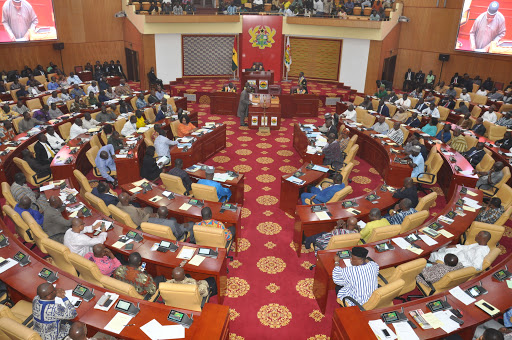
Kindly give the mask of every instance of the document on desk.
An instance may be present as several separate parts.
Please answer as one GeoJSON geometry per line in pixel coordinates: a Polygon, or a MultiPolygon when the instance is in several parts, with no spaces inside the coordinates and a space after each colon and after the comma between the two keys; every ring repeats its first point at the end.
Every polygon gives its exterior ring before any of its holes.
{"type": "Polygon", "coordinates": [[[438,233],[446,237],[446,238],[450,238],[454,236],[454,235],[444,229],[440,229],[436,231],[438,232],[438,233]]]}
{"type": "Polygon", "coordinates": [[[424,234],[419,234],[419,236],[428,246],[432,246],[436,244],[438,244],[438,242],[433,239],[429,236],[424,234]]]}
{"type": "Polygon", "coordinates": [[[2,273],[18,264],[18,262],[13,259],[9,258],[5,259],[4,258],[0,258],[0,262],[7,261],[4,265],[0,266],[0,273],[2,273]]]}
{"type": "Polygon", "coordinates": [[[369,325],[372,330],[377,338],[379,339],[386,340],[392,340],[397,339],[397,337],[393,331],[380,319],[376,320],[372,320],[368,322],[369,325]],[[389,334],[389,336],[386,336],[382,330],[386,330],[389,334]]]}
{"type": "Polygon", "coordinates": [[[124,329],[126,325],[128,325],[132,317],[128,315],[121,312],[118,312],[112,319],[104,328],[105,330],[118,334],[120,334],[123,329],[124,329]]]}
{"type": "Polygon", "coordinates": [[[463,303],[467,306],[468,305],[476,301],[476,299],[475,299],[470,296],[465,292],[458,286],[449,290],[450,294],[463,303]]]}
{"type": "Polygon", "coordinates": [[[402,249],[408,249],[410,247],[410,243],[405,240],[405,239],[401,237],[396,237],[398,238],[393,238],[392,241],[396,244],[402,249]]]}
{"type": "Polygon", "coordinates": [[[326,173],[327,172],[329,171],[329,168],[320,166],[318,165],[314,165],[312,168],[312,170],[314,170],[326,173]]]}
{"type": "Polygon", "coordinates": [[[450,333],[460,328],[460,325],[454,321],[449,318],[453,315],[450,311],[439,311],[433,313],[440,321],[442,323],[441,327],[446,333],[450,333]]]}
{"type": "Polygon", "coordinates": [[[50,185],[41,186],[39,189],[39,191],[45,191],[54,189],[56,187],[52,184],[48,184],[50,185]]]}
{"type": "Polygon", "coordinates": [[[181,210],[185,210],[185,211],[189,209],[192,205],[191,205],[187,203],[183,203],[179,208],[181,210]]]}
{"type": "Polygon", "coordinates": [[[138,186],[136,186],[136,187],[129,190],[129,192],[134,193],[136,193],[142,191],[142,188],[138,186]]]}
{"type": "Polygon", "coordinates": [[[286,178],[286,180],[292,183],[299,185],[303,185],[305,182],[305,181],[298,178],[294,176],[289,176],[291,177],[286,178]]]}
{"type": "Polygon", "coordinates": [[[423,317],[427,323],[431,325],[433,329],[435,329],[439,328],[443,325],[441,321],[439,320],[437,316],[430,312],[431,313],[427,313],[423,314],[423,317]]]}
{"type": "Polygon", "coordinates": [[[196,249],[196,248],[184,246],[180,252],[177,257],[179,259],[184,259],[189,260],[194,256],[196,249]]]}
{"type": "Polygon", "coordinates": [[[419,340],[419,338],[407,321],[404,321],[400,322],[393,323],[395,330],[396,334],[399,340],[419,340]]]}
{"type": "Polygon", "coordinates": [[[320,219],[318,220],[329,220],[331,219],[329,215],[328,215],[326,211],[322,211],[318,212],[315,212],[316,216],[320,219]]]}
{"type": "Polygon", "coordinates": [[[129,156],[126,154],[117,154],[116,157],[118,159],[125,159],[129,156]]]}
{"type": "Polygon", "coordinates": [[[205,257],[204,256],[196,255],[187,263],[194,266],[199,266],[205,259],[205,257]]]}
{"type": "Polygon", "coordinates": [[[136,182],[134,182],[131,184],[137,187],[140,186],[148,181],[144,179],[140,180],[136,182]]]}

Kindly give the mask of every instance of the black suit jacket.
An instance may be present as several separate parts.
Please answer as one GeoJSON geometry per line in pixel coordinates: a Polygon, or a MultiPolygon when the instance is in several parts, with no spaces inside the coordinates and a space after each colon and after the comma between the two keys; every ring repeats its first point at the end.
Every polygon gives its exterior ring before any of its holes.
{"type": "Polygon", "coordinates": [[[389,117],[389,109],[386,104],[382,104],[384,105],[379,105],[378,109],[377,107],[377,112],[381,115],[387,117],[389,117]]]}
{"type": "MultiPolygon", "coordinates": [[[[414,81],[415,79],[415,73],[411,71],[411,75],[410,79],[412,79],[409,81],[414,81]]],[[[404,80],[407,81],[408,75],[409,72],[406,72],[404,76],[404,80]]]]}
{"type": "Polygon", "coordinates": [[[483,136],[485,134],[486,130],[485,126],[482,124],[477,125],[473,126],[472,131],[479,135],[483,136]]]}
{"type": "Polygon", "coordinates": [[[424,73],[417,73],[416,76],[416,82],[420,84],[423,84],[424,83],[425,75],[424,73]]]}
{"type": "Polygon", "coordinates": [[[465,156],[473,167],[477,167],[475,166],[478,165],[484,156],[486,154],[484,150],[477,150],[476,147],[472,147],[471,149],[466,152],[464,156],[465,156]]]}
{"type": "Polygon", "coordinates": [[[158,178],[162,170],[159,168],[154,158],[148,155],[145,155],[143,159],[142,165],[140,169],[140,173],[141,177],[149,180],[152,181],[158,178]]]}
{"type": "MultiPolygon", "coordinates": [[[[43,144],[39,141],[38,140],[34,146],[35,158],[38,163],[42,165],[49,165],[51,162],[53,158],[49,158],[46,149],[43,144]]],[[[47,145],[51,148],[49,144],[47,145]]]]}

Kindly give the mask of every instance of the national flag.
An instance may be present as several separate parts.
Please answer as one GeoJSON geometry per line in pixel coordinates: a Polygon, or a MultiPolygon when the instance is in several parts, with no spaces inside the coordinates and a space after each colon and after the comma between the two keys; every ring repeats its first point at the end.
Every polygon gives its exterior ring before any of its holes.
{"type": "Polygon", "coordinates": [[[287,39],[287,40],[285,52],[285,65],[287,69],[288,73],[290,71],[290,67],[292,63],[292,59],[290,45],[290,40],[288,36],[287,39]]]}
{"type": "Polygon", "coordinates": [[[236,38],[235,36],[233,49],[232,66],[232,71],[235,72],[238,68],[238,56],[236,48],[236,38]]]}

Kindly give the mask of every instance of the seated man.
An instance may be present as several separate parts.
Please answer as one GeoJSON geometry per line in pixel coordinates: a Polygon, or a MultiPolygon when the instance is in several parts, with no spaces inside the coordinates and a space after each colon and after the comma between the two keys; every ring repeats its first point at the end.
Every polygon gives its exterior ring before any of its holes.
{"type": "Polygon", "coordinates": [[[150,217],[154,217],[153,211],[151,207],[146,207],[142,208],[136,207],[130,204],[130,202],[133,198],[123,191],[119,196],[119,201],[116,206],[123,211],[129,214],[132,220],[137,227],[141,227],[140,226],[142,222],[147,222],[150,217]]]}
{"type": "Polygon", "coordinates": [[[42,133],[38,135],[38,140],[34,146],[35,158],[38,163],[42,165],[50,165],[56,153],[53,149],[49,144],[46,135],[42,133]]]}
{"type": "Polygon", "coordinates": [[[43,107],[35,112],[34,113],[32,119],[34,119],[43,122],[47,122],[52,119],[52,118],[49,113],[49,109],[48,105],[43,105],[43,107]]]}
{"type": "Polygon", "coordinates": [[[398,108],[392,118],[394,120],[400,123],[401,123],[405,122],[408,117],[408,112],[404,109],[400,107],[401,108],[398,108]]]}
{"type": "Polygon", "coordinates": [[[197,223],[193,226],[202,226],[206,227],[219,228],[223,230],[225,235],[226,241],[229,241],[234,238],[236,234],[236,230],[235,226],[231,226],[226,228],[223,223],[216,220],[212,219],[212,212],[210,207],[204,207],[201,211],[202,221],[197,223]]]}
{"type": "Polygon", "coordinates": [[[158,135],[155,140],[154,142],[155,150],[159,158],[166,157],[167,157],[167,162],[164,164],[169,164],[171,160],[170,152],[170,148],[178,144],[178,142],[167,138],[165,130],[161,128],[156,128],[156,131],[158,135]]]}
{"type": "Polygon", "coordinates": [[[448,143],[450,141],[451,137],[451,127],[449,124],[445,124],[441,130],[436,136],[436,138],[444,143],[448,143]]]}
{"type": "Polygon", "coordinates": [[[69,138],[71,140],[77,137],[81,134],[87,133],[89,131],[83,127],[83,123],[81,119],[80,118],[76,118],[74,122],[70,129],[69,138]]]}
{"type": "Polygon", "coordinates": [[[494,143],[502,149],[504,149],[508,150],[512,149],[512,135],[510,131],[506,131],[503,138],[499,140],[498,140],[494,143]]]}
{"type": "Polygon", "coordinates": [[[332,117],[331,113],[326,113],[324,116],[325,121],[323,125],[318,127],[318,130],[323,133],[325,134],[326,133],[329,131],[329,127],[327,125],[327,120],[332,119],[332,117]]]}
{"type": "Polygon", "coordinates": [[[321,132],[326,136],[331,133],[335,135],[335,138],[337,138],[337,129],[334,123],[333,117],[331,116],[332,117],[327,117],[325,121],[325,132],[321,132]]]}
{"type": "Polygon", "coordinates": [[[360,233],[361,235],[361,239],[365,242],[367,241],[371,234],[373,229],[384,226],[386,226],[390,225],[387,219],[386,218],[382,218],[380,209],[376,208],[372,208],[369,213],[368,216],[369,217],[369,221],[361,231],[360,233]]]}
{"type": "Polygon", "coordinates": [[[395,122],[393,126],[393,128],[388,131],[387,136],[394,142],[399,145],[403,145],[403,141],[404,135],[400,125],[400,122],[395,122]]]}
{"type": "Polygon", "coordinates": [[[323,165],[329,165],[336,169],[341,169],[343,165],[344,156],[341,150],[340,145],[337,139],[335,134],[329,132],[327,139],[327,143],[322,150],[324,157],[323,161],[323,165]]]}
{"type": "Polygon", "coordinates": [[[43,225],[44,217],[40,212],[31,208],[32,203],[31,199],[27,196],[23,196],[18,203],[14,208],[15,211],[21,216],[24,211],[28,212],[41,227],[43,225]]]}
{"type": "Polygon", "coordinates": [[[417,212],[415,208],[412,207],[412,203],[410,199],[406,198],[403,198],[399,203],[395,205],[394,210],[390,210],[390,216],[386,218],[391,225],[398,225],[402,223],[405,217],[412,214],[417,212]]]}
{"type": "Polygon", "coordinates": [[[97,265],[99,269],[102,274],[107,276],[111,276],[116,269],[121,265],[120,261],[114,256],[110,249],[106,248],[103,244],[99,243],[93,246],[93,251],[85,254],[84,258],[93,262],[97,265]]]}
{"type": "Polygon", "coordinates": [[[107,182],[111,183],[115,186],[117,186],[117,180],[109,174],[116,172],[116,167],[114,157],[115,159],[115,152],[114,148],[111,144],[107,144],[100,149],[95,159],[96,166],[101,175],[107,182]]]}
{"type": "Polygon", "coordinates": [[[503,173],[504,163],[500,161],[495,163],[489,172],[481,172],[473,171],[480,177],[476,184],[476,188],[483,190],[491,190],[494,185],[501,181],[504,175],[503,173]]]}
{"type": "Polygon", "coordinates": [[[471,97],[466,88],[463,88],[461,93],[459,97],[462,101],[470,102],[471,101],[471,97]]]}
{"type": "Polygon", "coordinates": [[[63,115],[63,112],[58,108],[56,103],[52,103],[49,108],[48,111],[49,116],[53,119],[57,119],[59,117],[63,115]]]}
{"type": "Polygon", "coordinates": [[[446,254],[444,258],[444,263],[436,263],[429,266],[428,264],[416,278],[417,282],[428,286],[428,282],[432,284],[442,279],[447,273],[464,268],[464,266],[458,260],[457,256],[453,254],[446,254]]]}
{"type": "Polygon", "coordinates": [[[62,215],[62,210],[66,209],[63,205],[62,200],[57,196],[51,196],[48,201],[49,201],[49,205],[43,210],[44,216],[44,220],[42,228],[48,235],[49,238],[60,243],[63,243],[65,233],[71,226],[71,221],[66,219],[62,215]]]}
{"type": "Polygon", "coordinates": [[[483,124],[483,119],[482,117],[478,117],[476,120],[476,121],[471,130],[476,134],[482,136],[485,134],[486,130],[486,128],[483,124]]]}
{"type": "Polygon", "coordinates": [[[421,122],[420,121],[418,118],[418,113],[416,112],[412,112],[412,115],[406,120],[404,124],[409,126],[412,128],[419,128],[421,122]]]}
{"type": "Polygon", "coordinates": [[[461,134],[461,130],[457,128],[453,131],[453,136],[449,142],[447,144],[461,154],[467,151],[467,143],[465,137],[461,134]]]}
{"type": "Polygon", "coordinates": [[[103,106],[102,105],[101,110],[96,117],[96,121],[99,123],[105,123],[111,121],[115,121],[117,118],[116,114],[114,112],[110,111],[109,112],[105,106],[103,106]]]}
{"type": "Polygon", "coordinates": [[[125,137],[136,134],[137,129],[136,125],[137,121],[137,119],[136,115],[132,115],[129,120],[124,125],[121,131],[121,134],[125,137]]]}
{"type": "Polygon", "coordinates": [[[18,127],[19,133],[27,132],[33,128],[37,125],[42,125],[46,123],[44,122],[31,117],[29,112],[25,112],[27,113],[23,114],[23,119],[19,122],[18,127]]]}
{"type": "Polygon", "coordinates": [[[512,111],[510,111],[505,113],[504,113],[503,117],[498,120],[497,119],[496,125],[503,126],[507,127],[508,129],[512,128],[512,111]]]}
{"type": "Polygon", "coordinates": [[[100,181],[97,187],[93,188],[91,193],[97,197],[103,200],[104,202],[107,206],[111,204],[116,206],[119,202],[118,197],[110,193],[110,187],[104,182],[100,181]]]}
{"type": "Polygon", "coordinates": [[[147,273],[142,269],[140,267],[142,263],[142,256],[137,252],[132,252],[128,258],[128,265],[122,265],[117,268],[112,275],[115,279],[128,283],[134,287],[138,294],[145,296],[147,295],[152,296],[156,293],[159,283],[166,280],[162,277],[158,277],[154,279],[151,275],[147,273]]]}
{"type": "Polygon", "coordinates": [[[379,101],[379,104],[377,109],[377,113],[382,116],[387,117],[391,116],[390,115],[388,106],[385,103],[385,101],[382,97],[379,101]]]}
{"type": "Polygon", "coordinates": [[[39,163],[34,157],[32,153],[27,149],[23,149],[22,154],[23,160],[25,160],[33,171],[35,171],[37,176],[41,178],[43,178],[50,175],[51,173],[51,169],[50,164],[46,164],[44,165],[39,163]]]}
{"type": "Polygon", "coordinates": [[[420,112],[428,108],[428,105],[423,98],[420,98],[414,109],[420,112]]]}
{"type": "Polygon", "coordinates": [[[428,124],[422,127],[421,131],[433,137],[435,137],[437,133],[437,129],[438,119],[436,118],[431,118],[428,124]]]}
{"type": "Polygon", "coordinates": [[[357,121],[357,113],[355,109],[353,104],[349,104],[348,108],[343,114],[345,118],[346,119],[355,122],[357,121]]]}
{"type": "Polygon", "coordinates": [[[479,213],[475,219],[475,221],[481,222],[489,224],[494,224],[501,216],[505,212],[504,208],[501,204],[501,199],[497,197],[492,197],[486,207],[481,209],[479,213]]]}
{"type": "Polygon", "coordinates": [[[489,254],[490,250],[487,244],[491,238],[491,234],[486,231],[480,231],[475,237],[476,243],[468,245],[457,245],[445,247],[431,254],[429,260],[431,262],[442,261],[447,254],[453,254],[457,256],[461,264],[465,267],[473,267],[477,270],[482,270],[483,260],[489,254]]]}
{"type": "Polygon", "coordinates": [[[148,104],[145,99],[143,93],[139,93],[137,97],[136,104],[136,108],[138,109],[142,109],[147,106],[148,106],[148,104]]]}
{"type": "Polygon", "coordinates": [[[4,120],[0,126],[0,142],[3,143],[14,139],[16,135],[16,132],[15,132],[11,121],[8,120],[4,120]]]}
{"type": "Polygon", "coordinates": [[[209,283],[215,284],[215,279],[212,277],[210,277],[205,280],[200,280],[198,281],[192,278],[185,275],[185,270],[181,267],[175,267],[172,272],[172,279],[167,281],[168,283],[185,284],[197,285],[199,293],[201,297],[207,297],[210,293],[210,287],[209,283]]]}
{"type": "Polygon", "coordinates": [[[123,140],[120,135],[119,132],[115,131],[114,130],[110,136],[109,136],[106,143],[113,146],[115,151],[117,151],[123,149],[125,145],[124,144],[123,140]]]}
{"type": "Polygon", "coordinates": [[[482,121],[487,121],[491,123],[496,123],[497,121],[497,116],[495,112],[495,107],[492,105],[491,104],[488,111],[484,113],[481,117],[484,120],[482,121]]]}
{"type": "Polygon", "coordinates": [[[404,180],[404,184],[402,188],[399,189],[393,193],[393,197],[398,199],[402,199],[407,198],[411,200],[411,206],[416,207],[418,203],[418,193],[417,188],[412,178],[407,176],[404,180]]]}
{"type": "Polygon", "coordinates": [[[346,186],[343,182],[343,176],[338,173],[334,175],[332,185],[324,189],[321,189],[315,186],[312,186],[309,193],[307,192],[302,193],[300,197],[302,201],[302,204],[307,204],[305,199],[309,199],[311,203],[309,204],[316,204],[325,203],[329,201],[333,197],[335,193],[343,189],[346,186]]]}
{"type": "Polygon", "coordinates": [[[64,245],[68,247],[72,253],[75,253],[83,257],[86,253],[92,252],[92,247],[99,243],[104,243],[108,235],[104,226],[100,227],[100,234],[94,237],[90,237],[84,234],[87,233],[93,233],[93,226],[86,226],[82,219],[76,217],[71,220],[71,228],[66,231],[64,237],[64,245]]]}
{"type": "Polygon", "coordinates": [[[373,106],[371,97],[366,95],[363,101],[359,106],[363,107],[366,110],[373,110],[373,106]]]}
{"type": "MultiPolygon", "coordinates": [[[[334,268],[332,274],[334,283],[341,288],[337,292],[337,298],[343,301],[343,298],[350,297],[362,305],[368,301],[373,293],[378,287],[377,279],[379,271],[379,266],[376,262],[367,260],[368,250],[361,247],[353,247],[351,253],[351,261],[352,266],[344,268],[340,267],[340,258],[336,255],[334,258],[334,268]]],[[[351,301],[347,301],[348,306],[355,305],[351,301]]]]}
{"type": "Polygon", "coordinates": [[[20,201],[23,196],[27,196],[31,201],[31,208],[37,211],[42,212],[47,205],[48,207],[48,202],[45,196],[40,194],[39,190],[33,191],[26,183],[26,178],[24,174],[19,172],[14,175],[14,181],[11,185],[11,193],[16,202],[20,202],[20,201]]]}
{"type": "Polygon", "coordinates": [[[157,217],[150,217],[147,221],[148,223],[152,223],[167,226],[171,229],[173,234],[178,241],[184,241],[188,238],[187,233],[191,235],[191,241],[195,241],[193,235],[193,222],[189,222],[182,224],[177,222],[176,218],[172,217],[168,218],[169,214],[169,210],[164,206],[160,206],[157,210],[157,217]]]}
{"type": "Polygon", "coordinates": [[[46,282],[41,284],[37,287],[37,293],[32,302],[32,313],[34,324],[33,329],[40,335],[43,340],[48,340],[63,339],[68,333],[70,329],[70,325],[66,320],[71,320],[77,317],[77,311],[73,305],[65,295],[65,290],[61,288],[56,288],[51,284],[46,282]],[[55,297],[61,298],[63,303],[56,304],[55,297]]]}
{"type": "Polygon", "coordinates": [[[459,104],[459,108],[455,109],[454,111],[458,114],[465,114],[469,113],[469,109],[464,102],[462,102],[459,104]]]}
{"type": "Polygon", "coordinates": [[[121,80],[120,78],[120,85],[119,85],[115,88],[115,92],[117,96],[130,96],[132,93],[132,91],[129,85],[125,83],[127,82],[126,81],[123,77],[121,80]]]}
{"type": "Polygon", "coordinates": [[[387,133],[389,129],[389,125],[387,124],[384,116],[380,116],[378,119],[378,121],[370,128],[372,129],[376,132],[380,134],[385,134],[387,133]]]}
{"type": "Polygon", "coordinates": [[[196,183],[204,185],[216,187],[217,195],[220,203],[221,202],[228,202],[232,194],[230,189],[223,187],[220,183],[213,180],[214,176],[215,168],[212,166],[208,166],[205,171],[205,179],[201,179],[196,183]]]}
{"type": "Polygon", "coordinates": [[[192,182],[189,175],[186,171],[182,169],[183,167],[183,160],[179,158],[175,160],[175,167],[171,169],[168,173],[170,175],[176,176],[181,178],[183,185],[187,191],[183,194],[186,194],[191,191],[191,186],[192,182]]]}
{"type": "Polygon", "coordinates": [[[470,120],[471,114],[469,113],[465,113],[463,117],[457,122],[457,125],[462,129],[471,129],[471,127],[473,123],[471,119],[470,120]]]}
{"type": "Polygon", "coordinates": [[[91,114],[88,112],[84,114],[84,118],[82,122],[82,128],[87,129],[87,130],[95,128],[99,123],[99,122],[92,118],[91,114]]]}
{"type": "Polygon", "coordinates": [[[408,165],[413,169],[411,173],[411,178],[416,178],[421,175],[420,174],[424,172],[424,159],[421,153],[421,147],[417,145],[414,145],[411,149],[411,153],[409,156],[410,160],[408,161],[408,165]]]}
{"type": "Polygon", "coordinates": [[[305,245],[306,249],[311,249],[311,244],[314,244],[316,250],[324,250],[327,246],[331,238],[336,235],[341,235],[359,232],[359,228],[357,224],[358,220],[354,217],[349,217],[346,222],[342,220],[338,220],[336,225],[331,232],[324,232],[310,236],[305,238],[305,245]]]}
{"type": "Polygon", "coordinates": [[[475,147],[473,147],[462,155],[468,160],[473,167],[474,168],[478,165],[486,153],[485,152],[484,148],[485,144],[482,142],[478,142],[475,147]]]}
{"type": "Polygon", "coordinates": [[[427,108],[422,111],[422,115],[424,115],[428,116],[432,118],[440,118],[440,114],[438,109],[435,104],[436,103],[431,103],[428,108],[427,108]]]}
{"type": "Polygon", "coordinates": [[[408,110],[411,106],[411,101],[408,97],[407,93],[404,93],[402,98],[400,98],[396,101],[394,103],[397,107],[398,108],[403,108],[404,110],[408,110]]]}

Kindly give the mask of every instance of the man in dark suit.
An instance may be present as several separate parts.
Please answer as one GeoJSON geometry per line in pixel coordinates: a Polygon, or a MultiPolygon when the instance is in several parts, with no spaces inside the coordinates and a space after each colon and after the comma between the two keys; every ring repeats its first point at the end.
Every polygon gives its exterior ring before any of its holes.
{"type": "Polygon", "coordinates": [[[420,112],[421,112],[425,109],[428,108],[428,105],[425,103],[423,98],[420,98],[418,102],[414,108],[415,109],[419,111],[420,112]]]}
{"type": "Polygon", "coordinates": [[[483,124],[483,119],[482,117],[478,117],[472,129],[473,132],[478,135],[482,136],[485,134],[486,130],[485,126],[483,124]]]}
{"type": "Polygon", "coordinates": [[[410,91],[412,88],[415,81],[415,73],[410,70],[412,69],[409,68],[404,77],[403,90],[406,91],[410,91]]]}
{"type": "Polygon", "coordinates": [[[418,113],[416,112],[412,112],[411,118],[410,116],[407,120],[406,119],[405,125],[407,125],[413,128],[418,128],[420,125],[420,121],[418,118],[418,113]]]}
{"type": "Polygon", "coordinates": [[[453,110],[456,104],[456,102],[453,96],[449,96],[448,98],[445,98],[442,100],[440,105],[447,108],[451,110],[453,110]]]}
{"type": "Polygon", "coordinates": [[[110,189],[107,183],[103,182],[99,182],[98,186],[92,189],[92,194],[98,197],[104,201],[107,206],[110,204],[115,205],[117,205],[119,201],[117,197],[109,193],[109,189],[110,189]]]}
{"type": "Polygon", "coordinates": [[[415,76],[415,86],[416,88],[423,85],[424,83],[425,78],[425,74],[424,74],[421,69],[415,76]]]}
{"type": "Polygon", "coordinates": [[[390,115],[388,106],[385,103],[385,101],[382,97],[379,102],[379,105],[377,109],[377,113],[382,116],[389,117],[390,115]]]}
{"type": "Polygon", "coordinates": [[[247,124],[245,124],[245,119],[248,115],[249,107],[250,104],[251,106],[251,102],[249,99],[249,95],[252,91],[252,88],[249,83],[246,83],[244,89],[241,93],[237,112],[237,116],[240,117],[240,126],[247,126],[247,124]]]}
{"type": "Polygon", "coordinates": [[[45,134],[39,134],[38,138],[38,142],[35,143],[34,148],[35,156],[35,160],[42,165],[50,165],[55,155],[55,152],[48,142],[47,138],[45,134]]]}
{"type": "Polygon", "coordinates": [[[484,145],[486,145],[482,142],[478,142],[475,147],[472,147],[471,149],[464,153],[464,156],[470,163],[474,168],[478,165],[484,156],[485,154],[484,145]]]}
{"type": "Polygon", "coordinates": [[[52,173],[51,172],[50,164],[43,165],[36,161],[36,160],[31,152],[27,149],[26,149],[22,151],[22,155],[24,161],[25,160],[31,169],[36,172],[36,175],[41,178],[48,176],[52,173]]]}
{"type": "Polygon", "coordinates": [[[301,85],[305,91],[306,94],[308,94],[307,84],[307,80],[304,75],[304,72],[300,72],[299,75],[298,84],[299,88],[301,85]]]}

